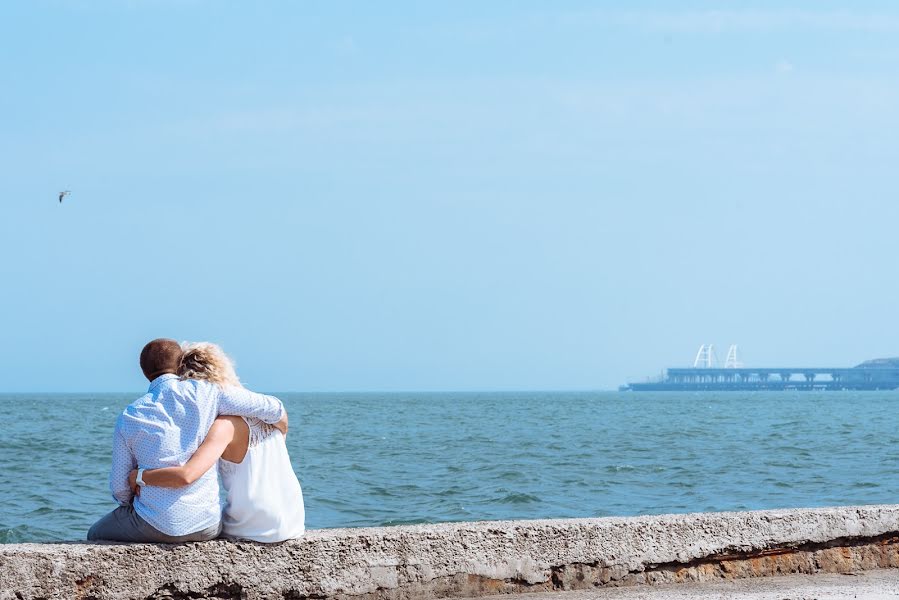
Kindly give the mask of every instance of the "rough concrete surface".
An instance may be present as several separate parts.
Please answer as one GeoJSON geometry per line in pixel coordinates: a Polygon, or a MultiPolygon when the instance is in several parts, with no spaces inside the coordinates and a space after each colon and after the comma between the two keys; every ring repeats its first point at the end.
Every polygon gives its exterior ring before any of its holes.
{"type": "Polygon", "coordinates": [[[866,600],[896,600],[899,596],[899,569],[864,571],[852,575],[834,574],[796,575],[724,581],[617,588],[599,588],[594,590],[504,595],[501,600],[843,600],[847,599],[866,600]]]}
{"type": "Polygon", "coordinates": [[[842,573],[899,566],[899,505],[566,520],[487,522],[310,531],[304,538],[275,545],[219,541],[178,545],[30,544],[0,545],[0,600],[51,598],[99,599],[238,598],[409,600],[417,598],[470,597],[501,593],[561,591],[629,585],[724,580],[787,574],[842,573]]]}

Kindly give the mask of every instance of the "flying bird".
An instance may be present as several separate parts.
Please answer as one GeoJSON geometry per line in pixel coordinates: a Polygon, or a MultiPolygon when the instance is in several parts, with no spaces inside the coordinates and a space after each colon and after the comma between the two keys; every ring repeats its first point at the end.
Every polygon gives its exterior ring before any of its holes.
{"type": "Polygon", "coordinates": [[[64,198],[69,195],[72,192],[68,191],[70,190],[60,191],[58,197],[59,203],[62,203],[64,198]]]}

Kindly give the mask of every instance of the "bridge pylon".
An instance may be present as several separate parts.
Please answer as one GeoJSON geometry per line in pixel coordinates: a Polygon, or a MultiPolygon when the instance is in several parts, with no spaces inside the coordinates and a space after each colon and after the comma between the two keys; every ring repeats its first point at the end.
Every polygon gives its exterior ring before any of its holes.
{"type": "Polygon", "coordinates": [[[693,368],[717,368],[718,365],[717,358],[714,351],[714,344],[704,344],[700,346],[693,364],[693,368]]]}
{"type": "Polygon", "coordinates": [[[732,344],[730,347],[725,361],[724,368],[741,368],[744,366],[742,362],[738,360],[737,348],[737,344],[732,344]]]}

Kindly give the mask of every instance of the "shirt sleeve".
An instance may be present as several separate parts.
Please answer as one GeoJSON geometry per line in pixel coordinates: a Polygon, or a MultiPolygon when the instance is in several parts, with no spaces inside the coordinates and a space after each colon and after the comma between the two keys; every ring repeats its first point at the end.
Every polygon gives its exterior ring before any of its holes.
{"type": "Polygon", "coordinates": [[[283,404],[278,398],[253,392],[240,387],[229,387],[220,391],[218,415],[229,415],[245,417],[254,417],[268,424],[274,424],[281,420],[284,412],[283,404]]]}
{"type": "Polygon", "coordinates": [[[137,465],[118,423],[117,423],[114,434],[112,458],[112,465],[110,473],[110,488],[113,498],[122,505],[127,505],[131,502],[133,494],[128,484],[128,476],[131,470],[137,467],[137,465]]]}

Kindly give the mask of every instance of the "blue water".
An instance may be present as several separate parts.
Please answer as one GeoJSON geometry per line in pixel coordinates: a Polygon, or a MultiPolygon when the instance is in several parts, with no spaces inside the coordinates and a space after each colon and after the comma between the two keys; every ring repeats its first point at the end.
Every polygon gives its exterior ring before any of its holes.
{"type": "MultiPolygon", "coordinates": [[[[898,502],[899,498],[899,392],[754,393],[596,393],[521,393],[281,394],[291,414],[290,453],[305,494],[309,528],[469,520],[578,517],[898,502]]],[[[82,539],[90,524],[114,506],[106,489],[112,430],[117,413],[137,395],[81,395],[0,395],[0,418],[5,425],[0,443],[0,542],[82,539]]]]}

